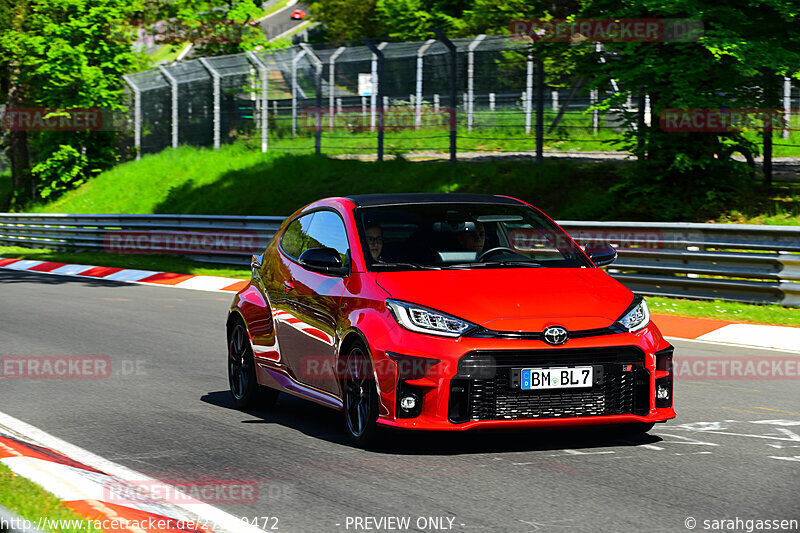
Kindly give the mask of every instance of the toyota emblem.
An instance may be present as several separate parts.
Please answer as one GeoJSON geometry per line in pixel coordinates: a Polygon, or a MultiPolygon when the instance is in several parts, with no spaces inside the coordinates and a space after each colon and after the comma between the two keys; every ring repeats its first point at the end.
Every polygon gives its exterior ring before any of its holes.
{"type": "Polygon", "coordinates": [[[560,345],[565,343],[568,339],[568,332],[565,328],[558,326],[551,326],[544,329],[543,335],[545,342],[551,345],[560,345]]]}

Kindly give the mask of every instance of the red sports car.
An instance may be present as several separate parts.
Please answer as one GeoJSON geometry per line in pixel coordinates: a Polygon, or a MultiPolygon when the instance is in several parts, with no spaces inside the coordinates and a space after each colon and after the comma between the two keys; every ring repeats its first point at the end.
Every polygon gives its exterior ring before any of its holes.
{"type": "Polygon", "coordinates": [[[306,12],[300,9],[296,9],[291,12],[290,18],[294,20],[300,20],[305,18],[306,16],[306,12]]]}
{"type": "Polygon", "coordinates": [[[234,400],[241,409],[270,406],[283,391],[344,412],[345,429],[354,444],[368,446],[382,429],[457,430],[510,427],[610,425],[626,433],[642,433],[673,417],[673,349],[650,320],[647,303],[599,268],[614,261],[617,252],[608,245],[582,250],[558,225],[536,208],[510,197],[460,194],[382,194],[323,199],[299,210],[284,222],[262,255],[252,257],[252,281],[235,296],[227,321],[229,381],[234,400]]]}

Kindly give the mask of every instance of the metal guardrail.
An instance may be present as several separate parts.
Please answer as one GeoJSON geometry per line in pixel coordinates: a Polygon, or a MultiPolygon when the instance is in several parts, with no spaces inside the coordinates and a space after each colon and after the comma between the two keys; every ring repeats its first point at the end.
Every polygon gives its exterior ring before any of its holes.
{"type": "MultiPolygon", "coordinates": [[[[619,258],[609,269],[609,273],[633,290],[641,294],[779,304],[800,307],[800,227],[719,224],[561,221],[561,226],[582,245],[593,243],[607,243],[617,247],[619,258]]],[[[164,253],[185,255],[199,260],[247,266],[252,252],[261,250],[279,227],[285,217],[275,216],[142,215],[0,214],[0,244],[119,253],[164,253]]]]}

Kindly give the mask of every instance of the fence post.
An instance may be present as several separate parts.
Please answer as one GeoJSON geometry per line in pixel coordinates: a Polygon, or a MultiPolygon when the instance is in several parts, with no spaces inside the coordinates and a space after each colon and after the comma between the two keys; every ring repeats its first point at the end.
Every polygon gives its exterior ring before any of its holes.
{"type": "MultiPolygon", "coordinates": [[[[372,128],[374,131],[375,121],[375,104],[376,100],[382,103],[383,99],[384,73],[384,55],[381,49],[389,43],[384,42],[376,47],[370,40],[365,38],[364,41],[373,54],[373,60],[372,64],[373,70],[373,89],[371,92],[372,114],[372,128]],[[377,91],[375,90],[377,84],[377,91]]],[[[377,139],[377,157],[378,161],[383,161],[384,137],[384,115],[385,109],[381,108],[378,112],[377,123],[378,128],[377,139]]]]}
{"type": "Polygon", "coordinates": [[[468,103],[467,108],[467,121],[468,131],[472,131],[474,107],[474,50],[480,45],[481,41],[485,39],[486,35],[482,34],[476,37],[470,44],[468,48],[468,59],[467,78],[468,94],[467,99],[468,103]]]}
{"type": "Polygon", "coordinates": [[[292,123],[292,137],[296,137],[297,125],[297,63],[308,53],[304,50],[301,50],[300,53],[295,55],[292,60],[292,85],[291,89],[292,123]]]}
{"type": "Polygon", "coordinates": [[[383,54],[380,54],[380,60],[377,52],[383,49],[388,43],[383,41],[376,48],[370,41],[367,45],[373,53],[372,54],[371,68],[372,88],[370,92],[370,125],[371,131],[375,131],[376,121],[376,108],[380,101],[378,93],[383,80],[379,77],[382,73],[382,68],[383,54]]]}
{"type": "Polygon", "coordinates": [[[259,72],[261,87],[261,112],[260,116],[261,136],[261,152],[268,152],[268,127],[269,123],[268,116],[268,70],[266,64],[252,51],[248,51],[247,56],[256,67],[259,72]]]}
{"type": "Polygon", "coordinates": [[[791,103],[791,78],[784,76],[783,91],[784,125],[783,123],[782,137],[787,140],[790,136],[791,103]]]}
{"type": "Polygon", "coordinates": [[[329,129],[334,129],[335,93],[335,61],[346,49],[346,47],[339,47],[332,55],[329,60],[329,129]]]}
{"type": "MultiPolygon", "coordinates": [[[[525,132],[528,136],[531,131],[531,116],[532,108],[533,86],[533,57],[531,53],[527,57],[527,70],[526,81],[525,104],[525,132]]],[[[537,82],[538,80],[538,74],[537,76],[537,82]]]]}
{"type": "Polygon", "coordinates": [[[773,141],[772,137],[773,133],[773,129],[771,124],[767,123],[764,128],[763,133],[763,165],[764,181],[767,186],[772,186],[772,175],[773,167],[772,163],[773,141]]]}
{"type": "Polygon", "coordinates": [[[123,79],[130,87],[134,95],[134,146],[136,153],[136,160],[141,159],[141,124],[142,120],[141,111],[141,92],[138,87],[128,75],[123,75],[123,79]]]}
{"type": "Polygon", "coordinates": [[[489,93],[489,106],[491,112],[495,111],[496,103],[496,98],[495,93],[491,92],[493,93],[489,93]]]}
{"type": "Polygon", "coordinates": [[[449,105],[450,125],[450,163],[455,164],[457,160],[457,92],[458,87],[457,78],[457,51],[456,47],[446,36],[440,29],[434,29],[433,31],[441,42],[448,48],[450,57],[450,101],[449,105]]]}
{"type": "Polygon", "coordinates": [[[221,142],[221,128],[220,81],[221,77],[218,71],[215,70],[206,58],[200,58],[199,60],[212,77],[213,83],[213,135],[214,149],[219,151],[221,142]]]}
{"type": "MultiPolygon", "coordinates": [[[[599,126],[599,112],[597,109],[593,109],[592,114],[592,125],[593,133],[597,134],[599,126]]],[[[599,96],[599,91],[596,89],[592,89],[590,92],[590,105],[593,106],[598,102],[599,96]]]]}
{"type": "Polygon", "coordinates": [[[421,125],[421,116],[423,96],[422,97],[423,83],[423,58],[424,54],[431,45],[436,42],[433,38],[425,42],[417,51],[416,70],[416,97],[415,120],[415,128],[418,129],[421,125]]]}
{"type": "Polygon", "coordinates": [[[315,69],[315,104],[316,108],[315,131],[315,152],[318,156],[321,152],[322,105],[322,82],[323,66],[322,62],[316,54],[311,46],[306,43],[300,43],[300,45],[307,53],[310,60],[314,65],[315,69]]]}
{"type": "Polygon", "coordinates": [[[555,91],[551,91],[551,104],[553,111],[557,111],[559,108],[559,94],[557,90],[555,91]]]}
{"type": "Polygon", "coordinates": [[[644,157],[644,151],[646,144],[645,140],[646,130],[646,100],[644,91],[640,88],[638,96],[637,123],[636,133],[637,135],[637,149],[639,153],[639,157],[644,157]]]}
{"type": "Polygon", "coordinates": [[[536,62],[536,163],[540,165],[543,161],[543,142],[544,120],[544,66],[541,58],[537,55],[536,62]]]}
{"type": "Polygon", "coordinates": [[[171,87],[171,140],[173,149],[178,147],[178,116],[178,83],[176,78],[170,74],[165,66],[161,65],[158,68],[162,74],[167,80],[171,87]]]}

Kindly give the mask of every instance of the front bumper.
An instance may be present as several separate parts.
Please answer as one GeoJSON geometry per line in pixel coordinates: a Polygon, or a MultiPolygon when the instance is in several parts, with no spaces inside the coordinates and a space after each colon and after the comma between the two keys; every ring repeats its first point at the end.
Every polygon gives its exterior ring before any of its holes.
{"type": "Polygon", "coordinates": [[[666,421],[676,416],[672,403],[672,380],[671,347],[652,323],[639,332],[572,339],[562,346],[554,347],[537,340],[521,340],[470,338],[446,339],[409,332],[398,328],[385,338],[388,342],[381,346],[371,346],[373,355],[383,371],[377,374],[381,401],[379,424],[398,428],[428,430],[464,430],[478,428],[560,427],[640,422],[645,423],[666,421]],[[515,370],[522,368],[583,366],[593,366],[595,379],[591,388],[536,391],[520,390],[513,379],[515,370]],[[413,393],[422,406],[412,413],[404,412],[399,406],[399,397],[413,393]],[[656,385],[668,385],[669,400],[656,400],[656,385]],[[424,361],[422,365],[403,366],[415,361],[424,361]]]}

